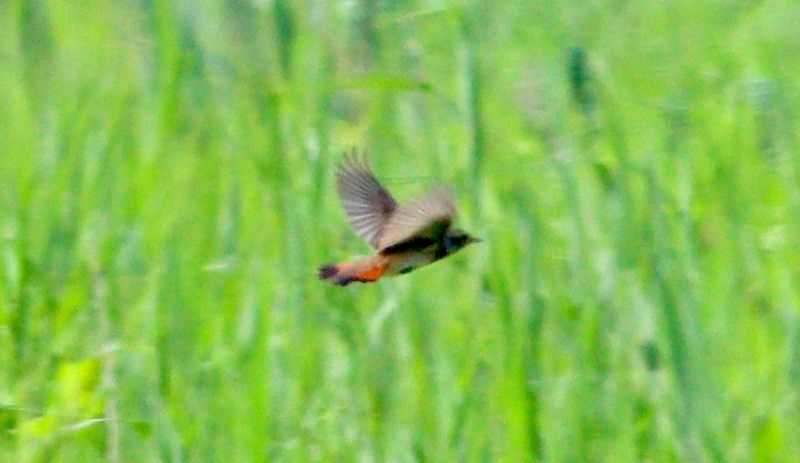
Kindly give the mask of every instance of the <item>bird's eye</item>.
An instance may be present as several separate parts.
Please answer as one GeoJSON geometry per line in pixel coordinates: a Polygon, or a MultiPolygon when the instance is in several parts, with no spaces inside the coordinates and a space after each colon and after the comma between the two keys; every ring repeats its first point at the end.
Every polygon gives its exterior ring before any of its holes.
{"type": "Polygon", "coordinates": [[[449,252],[451,252],[463,247],[465,241],[465,237],[461,235],[457,235],[449,237],[445,240],[445,246],[449,252]]]}

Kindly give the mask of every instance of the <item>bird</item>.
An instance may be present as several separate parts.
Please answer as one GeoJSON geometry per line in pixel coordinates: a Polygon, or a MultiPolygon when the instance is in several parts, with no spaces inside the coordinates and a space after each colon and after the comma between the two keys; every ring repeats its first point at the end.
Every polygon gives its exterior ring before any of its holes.
{"type": "Polygon", "coordinates": [[[371,256],[337,264],[326,264],[319,267],[318,276],[320,280],[343,286],[354,282],[373,283],[384,277],[407,273],[451,255],[469,245],[483,241],[452,225],[458,212],[452,191],[444,186],[434,187],[416,199],[401,206],[376,177],[365,154],[360,155],[354,150],[339,163],[336,173],[336,187],[340,203],[354,231],[377,251],[371,256]]]}

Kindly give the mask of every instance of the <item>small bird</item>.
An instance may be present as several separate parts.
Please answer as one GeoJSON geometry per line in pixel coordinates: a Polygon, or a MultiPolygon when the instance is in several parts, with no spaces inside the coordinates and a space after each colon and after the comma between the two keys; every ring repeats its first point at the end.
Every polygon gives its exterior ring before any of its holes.
{"type": "Polygon", "coordinates": [[[452,226],[457,213],[455,202],[451,191],[443,187],[434,188],[416,200],[402,206],[398,204],[385,187],[375,177],[365,156],[359,156],[353,151],[339,166],[337,172],[337,190],[340,202],[355,232],[378,251],[375,255],[350,262],[322,265],[319,269],[319,279],[343,286],[353,282],[374,282],[385,276],[404,274],[453,254],[468,245],[482,241],[452,226]]]}

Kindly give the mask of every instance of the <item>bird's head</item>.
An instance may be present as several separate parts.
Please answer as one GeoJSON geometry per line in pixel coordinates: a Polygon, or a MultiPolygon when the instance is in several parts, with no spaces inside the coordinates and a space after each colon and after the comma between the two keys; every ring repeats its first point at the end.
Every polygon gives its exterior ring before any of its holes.
{"type": "Polygon", "coordinates": [[[444,242],[444,246],[447,254],[451,254],[461,249],[470,244],[481,242],[481,239],[470,235],[466,232],[459,229],[452,229],[445,235],[444,242]]]}

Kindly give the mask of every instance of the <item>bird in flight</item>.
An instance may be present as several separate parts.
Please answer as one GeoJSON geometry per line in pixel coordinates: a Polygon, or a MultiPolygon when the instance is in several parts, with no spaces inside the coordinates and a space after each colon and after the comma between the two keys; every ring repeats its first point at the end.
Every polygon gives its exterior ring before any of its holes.
{"type": "Polygon", "coordinates": [[[453,254],[468,245],[482,241],[453,226],[457,211],[452,193],[444,187],[432,189],[418,199],[400,206],[383,185],[377,180],[365,156],[359,156],[353,150],[338,167],[336,186],[340,202],[355,232],[377,251],[374,255],[350,262],[322,265],[319,269],[319,279],[343,286],[353,282],[374,282],[385,276],[404,274],[453,254]]]}

